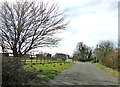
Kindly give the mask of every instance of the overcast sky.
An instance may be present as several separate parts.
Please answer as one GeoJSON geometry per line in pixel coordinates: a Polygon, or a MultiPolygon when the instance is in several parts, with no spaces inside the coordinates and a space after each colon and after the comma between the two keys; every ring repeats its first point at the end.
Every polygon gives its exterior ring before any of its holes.
{"type": "Polygon", "coordinates": [[[66,10],[66,11],[69,15],[69,19],[71,20],[69,25],[67,29],[68,30],[63,33],[61,33],[61,36],[63,39],[60,44],[58,48],[48,49],[46,47],[46,52],[55,53],[55,52],[59,52],[66,53],[72,55],[77,43],[79,42],[83,42],[89,46],[94,47],[100,42],[98,41],[105,40],[111,40],[115,43],[119,42],[118,41],[117,38],[118,40],[118,0],[68,0],[55,0],[60,4],[61,10],[66,10]]]}
{"type": "MultiPolygon", "coordinates": [[[[59,36],[63,39],[58,47],[59,48],[46,48],[42,49],[42,48],[37,49],[37,52],[43,51],[44,52],[48,52],[52,54],[55,54],[56,52],[60,53],[64,53],[67,54],[72,55],[77,43],[79,42],[83,42],[87,45],[93,47],[94,47],[100,42],[98,41],[105,40],[111,40],[115,43],[117,43],[118,35],[118,0],[48,0],[50,3],[54,2],[58,2],[58,3],[60,6],[61,11],[67,10],[66,11],[66,13],[69,14],[68,18],[66,19],[70,20],[69,26],[68,26],[66,31],[58,35],[59,36]]],[[[8,0],[10,1],[12,0],[8,0]]]]}

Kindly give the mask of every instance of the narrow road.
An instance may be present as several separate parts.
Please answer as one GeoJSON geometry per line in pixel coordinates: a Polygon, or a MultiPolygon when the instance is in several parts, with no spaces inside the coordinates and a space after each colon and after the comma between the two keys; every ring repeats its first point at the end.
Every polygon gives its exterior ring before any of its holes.
{"type": "Polygon", "coordinates": [[[89,62],[85,62],[87,63],[78,63],[72,66],[64,72],[63,72],[55,78],[48,83],[48,85],[118,85],[118,79],[110,74],[104,71],[98,67],[89,62]]]}

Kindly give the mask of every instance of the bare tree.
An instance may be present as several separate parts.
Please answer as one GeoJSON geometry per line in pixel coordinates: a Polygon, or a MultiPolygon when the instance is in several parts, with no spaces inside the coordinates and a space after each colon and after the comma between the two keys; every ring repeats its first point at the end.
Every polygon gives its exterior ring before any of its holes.
{"type": "Polygon", "coordinates": [[[37,4],[33,1],[24,1],[22,2],[18,2],[11,4],[7,2],[3,2],[1,5],[0,16],[0,40],[1,40],[0,44],[3,45],[2,43],[4,43],[8,51],[12,51],[14,56],[20,56],[24,55],[31,50],[40,47],[45,47],[45,46],[49,47],[53,46],[51,47],[57,46],[58,43],[61,39],[57,37],[55,37],[55,34],[59,32],[61,30],[65,30],[68,24],[68,22],[64,23],[66,16],[65,12],[59,12],[59,8],[58,4],[52,4],[51,6],[47,3],[45,3],[42,1],[39,2],[39,4],[37,4]]]}
{"type": "Polygon", "coordinates": [[[87,60],[85,59],[90,59],[90,58],[92,54],[92,49],[82,42],[79,42],[76,47],[75,52],[74,50],[74,55],[72,56],[77,57],[78,60],[83,60],[81,59],[87,60]]]}
{"type": "Polygon", "coordinates": [[[116,48],[113,42],[109,40],[102,40],[104,41],[100,41],[100,43],[99,43],[97,48],[94,49],[94,53],[97,57],[100,62],[100,63],[104,64],[105,60],[111,53],[115,51],[116,48]]]}

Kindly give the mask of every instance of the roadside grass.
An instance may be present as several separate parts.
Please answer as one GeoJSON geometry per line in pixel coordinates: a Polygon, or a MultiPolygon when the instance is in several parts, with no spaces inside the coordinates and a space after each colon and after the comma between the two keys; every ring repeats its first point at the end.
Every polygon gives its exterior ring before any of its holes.
{"type": "Polygon", "coordinates": [[[95,65],[99,67],[105,71],[113,75],[118,78],[118,71],[116,70],[114,70],[101,64],[99,63],[92,63],[95,65]]]}
{"type": "Polygon", "coordinates": [[[40,78],[43,80],[38,81],[40,85],[44,85],[51,79],[52,79],[59,74],[67,69],[71,66],[75,64],[76,63],[63,62],[59,62],[61,63],[47,63],[39,64],[31,63],[26,65],[25,67],[26,71],[33,72],[38,72],[39,74],[35,77],[40,78]]]}

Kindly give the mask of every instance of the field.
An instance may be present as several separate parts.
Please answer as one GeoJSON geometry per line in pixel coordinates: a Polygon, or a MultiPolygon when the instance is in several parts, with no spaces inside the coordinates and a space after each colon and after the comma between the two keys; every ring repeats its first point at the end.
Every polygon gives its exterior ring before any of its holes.
{"type": "Polygon", "coordinates": [[[64,62],[60,62],[58,63],[45,63],[41,64],[43,63],[39,64],[31,63],[26,65],[25,67],[26,71],[33,72],[38,72],[39,73],[36,77],[41,79],[42,80],[38,81],[40,85],[44,85],[51,79],[52,79],[59,74],[71,66],[75,64],[75,63],[64,62]]]}
{"type": "Polygon", "coordinates": [[[54,60],[45,60],[41,59],[43,60],[37,59],[39,60],[34,59],[30,60],[32,59],[26,59],[26,62],[25,60],[21,60],[27,64],[30,63],[44,63],[53,62],[57,62],[54,60]]]}

